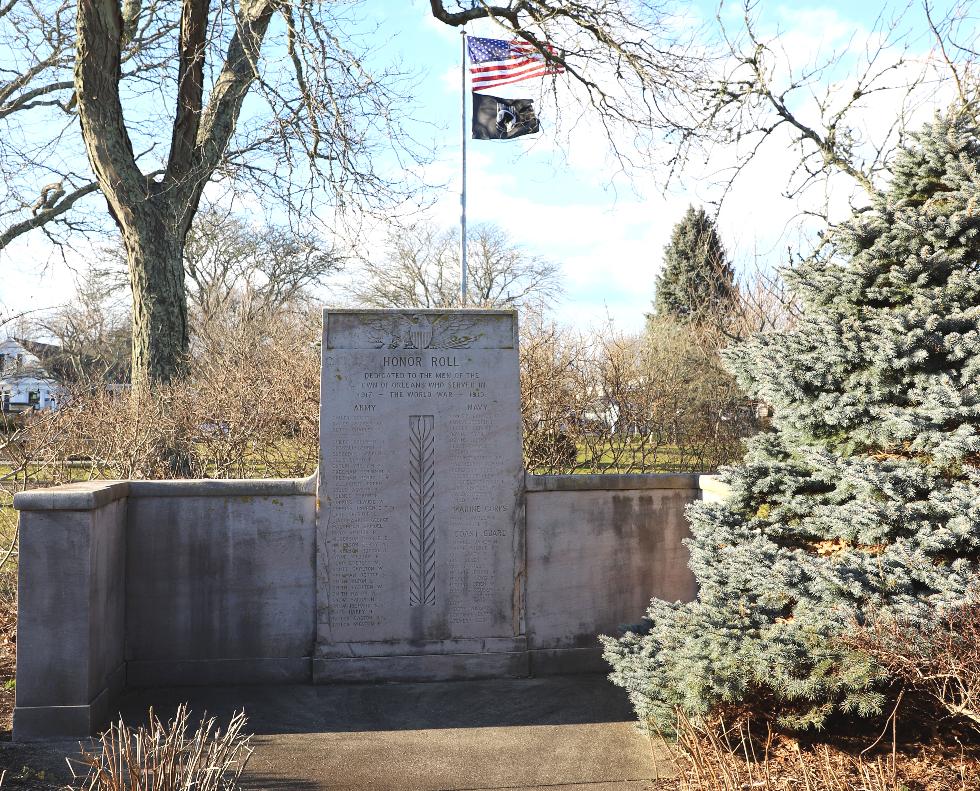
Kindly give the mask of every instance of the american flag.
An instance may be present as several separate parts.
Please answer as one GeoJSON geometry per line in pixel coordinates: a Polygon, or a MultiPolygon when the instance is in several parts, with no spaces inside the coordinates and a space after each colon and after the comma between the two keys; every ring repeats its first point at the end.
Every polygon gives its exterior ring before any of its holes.
{"type": "MultiPolygon", "coordinates": [[[[559,64],[549,63],[539,51],[529,42],[519,39],[508,41],[488,38],[470,37],[466,40],[471,64],[472,90],[478,91],[549,74],[560,73],[565,70],[559,64]]],[[[554,52],[553,48],[547,45],[548,52],[554,52]]]]}

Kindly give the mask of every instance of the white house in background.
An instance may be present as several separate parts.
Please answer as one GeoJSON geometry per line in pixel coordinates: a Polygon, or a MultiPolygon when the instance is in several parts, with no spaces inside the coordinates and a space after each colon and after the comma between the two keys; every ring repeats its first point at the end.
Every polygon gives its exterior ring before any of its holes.
{"type": "Polygon", "coordinates": [[[59,387],[55,378],[42,366],[39,358],[28,350],[16,339],[8,339],[0,342],[0,409],[4,413],[16,413],[32,408],[40,410],[57,408],[59,387]]]}

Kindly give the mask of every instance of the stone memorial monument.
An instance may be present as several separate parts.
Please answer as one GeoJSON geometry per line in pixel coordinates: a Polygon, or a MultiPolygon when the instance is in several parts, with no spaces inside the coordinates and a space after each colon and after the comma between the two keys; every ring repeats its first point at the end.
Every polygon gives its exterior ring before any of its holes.
{"type": "Polygon", "coordinates": [[[315,680],[430,679],[529,674],[524,619],[524,521],[517,321],[513,311],[329,310],[324,311],[321,384],[319,514],[317,532],[317,624],[313,673],[315,680]]]}
{"type": "Polygon", "coordinates": [[[522,467],[517,316],[509,311],[330,310],[324,311],[319,478],[274,480],[91,481],[16,493],[14,503],[19,512],[17,671],[13,739],[83,739],[114,719],[121,693],[131,688],[240,684],[424,680],[606,671],[597,638],[638,617],[652,596],[691,601],[697,586],[687,566],[685,506],[696,500],[725,496],[712,478],[696,475],[526,475],[522,467]]]}

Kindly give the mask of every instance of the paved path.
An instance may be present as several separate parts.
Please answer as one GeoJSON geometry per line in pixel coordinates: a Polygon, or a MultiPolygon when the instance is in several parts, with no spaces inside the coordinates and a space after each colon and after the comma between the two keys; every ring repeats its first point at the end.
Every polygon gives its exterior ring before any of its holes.
{"type": "Polygon", "coordinates": [[[671,775],[669,760],[658,760],[661,750],[636,731],[626,697],[601,676],[571,676],[534,679],[433,683],[152,690],[129,694],[122,703],[128,721],[136,721],[151,703],[167,717],[181,700],[190,700],[193,709],[227,718],[235,708],[245,707],[256,750],[248,769],[247,788],[306,791],[320,790],[481,791],[488,789],[572,789],[576,791],[644,791],[658,787],[653,779],[671,775]]]}

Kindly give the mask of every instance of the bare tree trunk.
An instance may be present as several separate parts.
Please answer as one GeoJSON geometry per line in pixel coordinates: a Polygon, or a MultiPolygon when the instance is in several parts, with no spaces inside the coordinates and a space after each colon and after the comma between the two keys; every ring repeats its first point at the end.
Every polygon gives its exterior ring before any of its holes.
{"type": "Polygon", "coordinates": [[[205,107],[203,78],[210,3],[206,0],[181,0],[177,107],[167,168],[159,181],[143,174],[137,165],[122,110],[119,90],[124,22],[121,0],[77,0],[75,85],[81,128],[89,158],[112,216],[121,231],[127,253],[133,299],[133,336],[132,375],[134,388],[141,390],[176,380],[185,372],[188,347],[187,303],[182,259],[187,231],[196,211],[203,187],[211,177],[235,129],[242,102],[256,76],[259,51],[270,20],[279,5],[273,0],[241,0],[225,60],[205,107]]]}
{"type": "Polygon", "coordinates": [[[184,234],[152,201],[147,201],[122,229],[129,267],[133,309],[132,365],[133,388],[140,389],[157,384],[165,384],[179,378],[185,373],[189,343],[187,305],[183,266],[184,234]]]}

